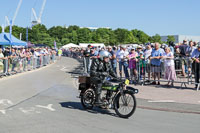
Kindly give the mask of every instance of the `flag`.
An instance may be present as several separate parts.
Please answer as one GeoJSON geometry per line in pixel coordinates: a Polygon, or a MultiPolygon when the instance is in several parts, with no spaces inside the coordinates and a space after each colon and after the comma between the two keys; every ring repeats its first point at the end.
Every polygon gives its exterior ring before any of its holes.
{"type": "Polygon", "coordinates": [[[10,43],[12,43],[12,20],[10,20],[10,43]]]}
{"type": "Polygon", "coordinates": [[[56,45],[56,41],[54,39],[54,48],[57,49],[56,45]]]}

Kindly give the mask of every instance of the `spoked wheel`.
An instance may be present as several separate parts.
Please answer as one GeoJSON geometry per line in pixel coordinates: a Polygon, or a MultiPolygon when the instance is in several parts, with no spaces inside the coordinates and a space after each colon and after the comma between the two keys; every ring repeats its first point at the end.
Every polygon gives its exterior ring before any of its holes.
{"type": "Polygon", "coordinates": [[[91,89],[89,89],[85,91],[81,97],[81,102],[82,106],[86,109],[92,109],[95,101],[95,94],[93,90],[91,89]]]}
{"type": "Polygon", "coordinates": [[[123,95],[122,95],[119,93],[116,98],[115,101],[114,105],[115,107],[115,111],[118,116],[124,118],[128,118],[135,112],[136,106],[136,101],[135,97],[133,93],[128,91],[125,91],[123,95]]]}

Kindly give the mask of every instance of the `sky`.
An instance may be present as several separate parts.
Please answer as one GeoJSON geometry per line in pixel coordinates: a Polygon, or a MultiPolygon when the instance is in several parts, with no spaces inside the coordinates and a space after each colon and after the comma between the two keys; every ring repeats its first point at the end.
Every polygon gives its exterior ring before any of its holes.
{"type": "MultiPolygon", "coordinates": [[[[149,35],[153,35],[157,34],[162,35],[195,35],[200,36],[200,0],[47,0],[43,15],[42,16],[42,24],[45,24],[49,28],[53,26],[62,26],[77,25],[81,27],[109,27],[113,29],[124,28],[129,30],[136,29],[142,30],[149,35]]],[[[43,0],[23,0],[21,7],[15,21],[15,25],[26,27],[31,25],[31,8],[35,8],[37,15],[39,15],[43,0]]],[[[0,24],[5,24],[5,16],[8,16],[11,20],[13,17],[19,0],[0,0],[0,24]]]]}

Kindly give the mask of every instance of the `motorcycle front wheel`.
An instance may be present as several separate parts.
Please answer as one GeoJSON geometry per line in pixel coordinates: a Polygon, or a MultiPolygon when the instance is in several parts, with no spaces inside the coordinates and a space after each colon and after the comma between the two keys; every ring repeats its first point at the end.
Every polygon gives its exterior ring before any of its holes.
{"type": "Polygon", "coordinates": [[[136,101],[135,97],[133,93],[129,91],[124,91],[124,93],[123,94],[119,93],[116,97],[115,101],[114,102],[114,108],[117,115],[122,118],[128,118],[133,115],[134,111],[135,113],[136,105],[136,101]]]}

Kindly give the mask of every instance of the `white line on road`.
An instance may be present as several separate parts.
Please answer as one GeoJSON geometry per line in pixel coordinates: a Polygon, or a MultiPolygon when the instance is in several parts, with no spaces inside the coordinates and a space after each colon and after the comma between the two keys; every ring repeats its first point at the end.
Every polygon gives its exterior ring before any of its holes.
{"type": "Polygon", "coordinates": [[[172,103],[176,101],[171,100],[148,100],[148,102],[153,103],[172,103]]]}
{"type": "Polygon", "coordinates": [[[0,110],[1,113],[5,115],[6,114],[6,110],[0,110]]]}
{"type": "Polygon", "coordinates": [[[56,109],[52,108],[53,104],[50,104],[46,106],[38,105],[35,106],[37,107],[44,108],[49,110],[52,111],[56,111],[54,110],[56,109]]]}
{"type": "Polygon", "coordinates": [[[40,113],[42,112],[36,111],[37,110],[33,107],[31,107],[29,108],[24,109],[26,108],[19,108],[20,111],[26,114],[40,113]]]}
{"type": "Polygon", "coordinates": [[[13,105],[13,102],[7,99],[1,99],[0,101],[0,105],[8,106],[13,105]]]}
{"type": "Polygon", "coordinates": [[[63,69],[60,69],[61,71],[65,71],[69,70],[65,67],[61,68],[63,69]]]}

